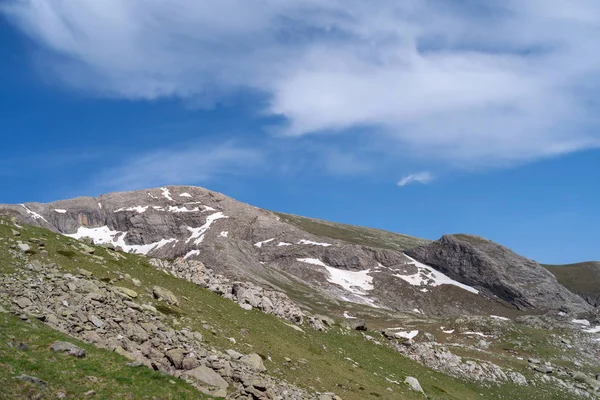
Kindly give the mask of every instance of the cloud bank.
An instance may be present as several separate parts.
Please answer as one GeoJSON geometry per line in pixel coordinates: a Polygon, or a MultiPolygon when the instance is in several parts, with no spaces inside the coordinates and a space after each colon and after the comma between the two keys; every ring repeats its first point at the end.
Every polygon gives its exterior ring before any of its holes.
{"type": "MultiPolygon", "coordinates": [[[[389,153],[456,165],[508,165],[600,146],[597,96],[600,79],[600,57],[596,40],[600,25],[600,2],[593,0],[493,0],[486,2],[466,2],[451,0],[381,0],[376,3],[356,0],[170,0],[113,0],[91,1],[51,0],[20,0],[2,6],[3,14],[42,47],[47,71],[67,86],[96,95],[132,99],[179,98],[197,104],[211,104],[233,97],[242,90],[258,93],[268,100],[260,112],[285,118],[280,133],[290,136],[344,134],[356,127],[382,142],[389,153]]],[[[352,162],[341,158],[340,164],[352,162]]]]}

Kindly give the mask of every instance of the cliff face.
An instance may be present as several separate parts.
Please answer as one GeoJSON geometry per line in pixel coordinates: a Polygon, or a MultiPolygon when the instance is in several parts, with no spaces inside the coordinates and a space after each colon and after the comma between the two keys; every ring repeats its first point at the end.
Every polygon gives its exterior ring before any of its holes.
{"type": "Polygon", "coordinates": [[[480,289],[489,296],[495,296],[512,304],[521,309],[536,308],[579,312],[589,310],[589,305],[580,297],[572,293],[560,284],[552,274],[536,262],[525,258],[498,244],[480,237],[468,235],[445,235],[440,240],[406,251],[410,255],[420,261],[430,265],[454,278],[480,289]]]}

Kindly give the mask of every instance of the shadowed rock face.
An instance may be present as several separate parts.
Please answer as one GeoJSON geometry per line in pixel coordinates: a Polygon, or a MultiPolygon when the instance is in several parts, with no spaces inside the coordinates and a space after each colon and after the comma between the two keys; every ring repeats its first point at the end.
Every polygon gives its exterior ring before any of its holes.
{"type": "Polygon", "coordinates": [[[419,310],[429,314],[501,314],[506,308],[498,298],[522,308],[530,308],[578,310],[583,301],[558,284],[551,275],[538,265],[484,239],[470,240],[451,235],[431,244],[421,239],[379,231],[330,223],[294,216],[281,215],[254,207],[200,187],[170,186],[161,188],[102,195],[97,198],[83,197],[46,204],[0,205],[0,215],[16,216],[22,222],[43,227],[76,238],[90,237],[96,244],[104,244],[130,252],[168,259],[200,260],[215,271],[233,279],[252,281],[266,287],[271,286],[284,290],[302,284],[314,292],[313,297],[347,301],[399,311],[419,310]],[[438,272],[426,266],[418,266],[400,251],[419,244],[424,244],[410,253],[416,259],[436,267],[438,272]],[[460,282],[483,288],[483,293],[461,286],[460,282]],[[452,279],[443,276],[438,271],[447,273],[452,279]]]}
{"type": "Polygon", "coordinates": [[[587,311],[590,307],[582,298],[574,294],[558,283],[555,277],[538,263],[525,258],[498,244],[480,237],[468,235],[445,235],[437,241],[407,251],[408,255],[439,270],[456,279],[481,289],[490,296],[495,296],[512,304],[519,309],[537,308],[573,312],[587,311]]]}

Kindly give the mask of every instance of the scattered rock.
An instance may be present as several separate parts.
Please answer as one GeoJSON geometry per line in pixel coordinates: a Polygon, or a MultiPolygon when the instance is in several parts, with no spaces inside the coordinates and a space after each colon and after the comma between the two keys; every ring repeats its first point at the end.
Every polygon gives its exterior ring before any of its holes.
{"type": "Polygon", "coordinates": [[[31,251],[31,246],[25,243],[18,243],[17,246],[22,252],[27,252],[31,251]]]}
{"type": "Polygon", "coordinates": [[[36,384],[45,388],[48,384],[47,382],[37,377],[23,374],[22,374],[18,376],[13,379],[20,380],[30,382],[36,384]]]}
{"type": "Polygon", "coordinates": [[[124,287],[118,286],[114,286],[113,289],[114,292],[124,297],[133,299],[138,297],[138,293],[135,291],[131,289],[124,287]]]}
{"type": "Polygon", "coordinates": [[[62,341],[57,341],[51,345],[50,349],[57,352],[65,352],[70,355],[74,356],[78,358],[83,358],[86,354],[86,350],[79,347],[71,343],[62,341]]]}
{"type": "Polygon", "coordinates": [[[95,315],[91,315],[89,318],[90,322],[92,322],[97,328],[101,328],[106,324],[96,316],[95,315]]]}
{"type": "Polygon", "coordinates": [[[153,292],[154,297],[160,300],[164,301],[169,304],[177,306],[179,305],[179,302],[176,296],[169,290],[159,286],[154,286],[152,290],[153,292]]]}
{"type": "Polygon", "coordinates": [[[227,389],[229,385],[221,376],[211,369],[204,366],[200,366],[184,373],[184,375],[189,377],[203,384],[223,389],[227,389]]]}
{"type": "Polygon", "coordinates": [[[22,309],[32,306],[33,303],[32,302],[29,298],[25,297],[20,297],[16,300],[16,304],[22,309]]]}
{"type": "Polygon", "coordinates": [[[407,376],[404,381],[404,383],[408,384],[411,390],[419,392],[424,394],[424,392],[419,382],[416,378],[409,376],[407,376]]]}
{"type": "Polygon", "coordinates": [[[166,356],[174,367],[178,369],[182,369],[183,367],[183,361],[185,356],[185,352],[184,350],[180,348],[175,348],[177,349],[172,349],[166,352],[166,356]]]}
{"type": "Polygon", "coordinates": [[[266,371],[266,367],[265,367],[262,359],[259,354],[253,353],[244,356],[240,358],[240,362],[241,362],[249,366],[255,370],[259,372],[261,372],[266,371]]]}

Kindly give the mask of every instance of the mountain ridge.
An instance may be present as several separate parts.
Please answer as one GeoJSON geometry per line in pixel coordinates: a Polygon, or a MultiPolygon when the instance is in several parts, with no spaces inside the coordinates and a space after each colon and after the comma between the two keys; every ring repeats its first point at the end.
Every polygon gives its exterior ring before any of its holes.
{"type": "MultiPolygon", "coordinates": [[[[508,285],[495,274],[486,275],[493,282],[484,282],[471,279],[453,271],[449,276],[444,275],[450,270],[438,260],[430,267],[427,259],[413,250],[436,246],[436,242],[371,228],[365,228],[265,210],[234,200],[221,193],[195,186],[169,186],[136,191],[108,193],[94,198],[85,196],[48,203],[26,203],[18,205],[0,205],[0,212],[9,213],[21,220],[77,239],[88,238],[96,244],[102,244],[130,252],[168,259],[198,259],[218,272],[235,279],[247,279],[259,284],[288,289],[304,285],[314,295],[339,305],[350,302],[372,307],[401,311],[417,310],[428,313],[510,314],[521,309],[561,309],[555,302],[534,304],[520,301],[520,296],[504,296],[508,285]]],[[[545,275],[546,292],[568,293],[551,275],[545,275]]],[[[566,294],[574,311],[585,311],[588,304],[566,294]]],[[[540,270],[538,264],[520,257],[521,268],[540,270]]],[[[487,239],[477,238],[478,244],[472,244],[469,254],[476,254],[478,246],[485,246],[487,239]]],[[[478,237],[461,235],[472,241],[478,237]]]]}

